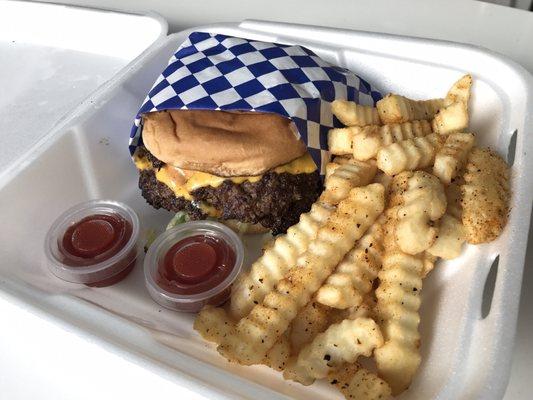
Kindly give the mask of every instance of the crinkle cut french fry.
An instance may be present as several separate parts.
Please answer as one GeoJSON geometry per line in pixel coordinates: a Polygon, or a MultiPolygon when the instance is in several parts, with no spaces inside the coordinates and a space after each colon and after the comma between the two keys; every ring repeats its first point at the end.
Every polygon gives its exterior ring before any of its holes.
{"type": "Polygon", "coordinates": [[[337,169],[343,165],[350,164],[356,164],[359,162],[348,156],[337,156],[330,161],[332,162],[328,162],[326,165],[325,179],[327,180],[337,169]]]}
{"type": "Polygon", "coordinates": [[[361,162],[354,160],[350,160],[350,161],[340,165],[334,169],[334,171],[327,176],[325,182],[325,188],[320,198],[320,201],[329,205],[336,205],[347,196],[350,190],[355,187],[367,185],[374,178],[377,169],[374,163],[366,162],[361,162]]]}
{"type": "Polygon", "coordinates": [[[468,108],[468,103],[470,96],[470,90],[472,82],[472,79],[470,75],[465,75],[455,83],[449,91],[446,97],[446,105],[437,112],[432,122],[433,131],[440,134],[448,134],[467,130],[469,121],[468,108]]]}
{"type": "Polygon", "coordinates": [[[439,110],[457,102],[467,105],[470,95],[470,89],[472,80],[470,75],[465,75],[455,83],[449,91],[445,99],[413,100],[403,96],[392,94],[387,95],[376,104],[380,119],[383,124],[399,123],[416,120],[431,120],[439,110]]]}
{"type": "Polygon", "coordinates": [[[332,104],[332,112],[345,126],[362,126],[380,124],[379,116],[376,107],[360,105],[354,102],[343,100],[335,100],[332,104]]]}
{"type": "Polygon", "coordinates": [[[445,107],[446,103],[446,99],[413,100],[406,97],[394,94],[389,94],[377,102],[376,106],[379,114],[380,119],[383,124],[400,123],[417,120],[431,120],[439,109],[445,107]]]}
{"type": "Polygon", "coordinates": [[[328,148],[331,153],[335,155],[352,155],[353,151],[353,137],[355,132],[359,132],[361,128],[357,127],[350,127],[346,128],[337,128],[329,130],[328,135],[328,148]]]}
{"type": "Polygon", "coordinates": [[[391,387],[394,394],[398,394],[408,387],[420,363],[420,356],[418,350],[420,338],[418,331],[419,318],[418,311],[420,304],[420,292],[422,285],[421,275],[424,269],[424,258],[422,254],[414,256],[403,253],[398,247],[394,236],[396,220],[394,210],[387,213],[390,217],[385,226],[385,252],[382,268],[379,274],[380,283],[375,293],[377,301],[375,314],[384,336],[385,344],[374,352],[379,373],[391,387]]]}
{"type": "Polygon", "coordinates": [[[231,335],[234,328],[234,322],[229,317],[224,309],[220,307],[206,306],[200,312],[195,319],[193,327],[205,340],[219,344],[229,335],[231,335]]]}
{"type": "Polygon", "coordinates": [[[444,184],[450,184],[452,179],[455,178],[466,162],[468,155],[474,144],[474,135],[470,133],[453,133],[448,136],[443,146],[436,152],[433,170],[433,174],[439,178],[444,184]]]}
{"type": "Polygon", "coordinates": [[[458,102],[461,102],[467,105],[470,97],[470,93],[472,84],[472,79],[471,75],[467,74],[460,78],[452,87],[447,94],[446,99],[446,103],[450,104],[458,102]]]}
{"type": "Polygon", "coordinates": [[[461,188],[462,194],[462,221],[466,231],[467,242],[474,244],[489,242],[495,239],[500,235],[508,220],[510,196],[510,175],[509,168],[503,159],[490,149],[482,149],[474,148],[469,156],[464,177],[465,183],[461,188]]]}
{"type": "Polygon", "coordinates": [[[394,175],[404,171],[422,169],[432,165],[434,161],[435,154],[444,143],[444,137],[435,134],[431,134],[424,137],[417,137],[391,144],[380,149],[377,154],[377,167],[388,175],[394,175]]]}
{"type": "Polygon", "coordinates": [[[319,230],[317,236],[309,245],[308,249],[299,259],[298,266],[290,270],[287,274],[265,298],[261,304],[256,305],[248,315],[237,323],[236,334],[229,337],[218,347],[218,351],[227,358],[248,365],[260,363],[268,351],[285,331],[301,309],[310,301],[312,295],[330,274],[343,257],[383,211],[384,203],[384,187],[378,183],[352,189],[346,199],[340,202],[336,210],[319,230]]]}
{"type": "Polygon", "coordinates": [[[418,330],[420,318],[418,312],[420,305],[420,293],[422,286],[421,276],[423,268],[423,263],[419,256],[413,256],[400,252],[385,254],[383,268],[379,276],[381,285],[376,289],[377,305],[376,313],[384,336],[385,344],[374,352],[379,375],[384,378],[391,387],[395,395],[407,389],[421,361],[419,350],[420,336],[418,330]]]}
{"type": "Polygon", "coordinates": [[[446,135],[451,133],[465,131],[468,127],[469,119],[467,105],[462,102],[455,102],[441,109],[436,113],[432,123],[432,128],[434,132],[442,135],[446,135]]]}
{"type": "Polygon", "coordinates": [[[439,220],[439,230],[437,238],[431,247],[426,251],[431,255],[448,260],[458,257],[461,253],[462,246],[465,241],[465,230],[460,220],[450,215],[446,214],[439,220]]]}
{"type": "Polygon", "coordinates": [[[426,267],[426,258],[424,252],[415,256],[403,253],[398,247],[395,233],[398,220],[395,202],[402,197],[404,182],[398,180],[393,183],[390,198],[394,200],[392,204],[394,208],[386,210],[387,221],[384,225],[384,254],[382,268],[378,275],[379,285],[375,292],[377,303],[374,311],[376,319],[382,330],[384,337],[385,345],[373,351],[379,374],[391,387],[394,395],[398,394],[408,387],[420,363],[419,345],[420,339],[418,328],[420,318],[418,312],[420,305],[420,293],[422,286],[422,275],[426,267]]]}
{"type": "Polygon", "coordinates": [[[354,134],[353,141],[353,152],[354,158],[363,161],[371,158],[375,158],[379,149],[390,144],[412,138],[426,136],[432,132],[430,123],[425,120],[415,120],[415,121],[396,124],[390,124],[379,127],[372,127],[372,129],[362,128],[361,132],[354,134]]]}
{"type": "Polygon", "coordinates": [[[334,273],[328,277],[326,281],[318,291],[316,295],[317,301],[330,307],[344,309],[357,306],[363,301],[363,297],[372,289],[372,282],[376,278],[381,266],[382,246],[382,232],[380,218],[357,243],[355,247],[348,253],[337,267],[334,273]]]}
{"type": "Polygon", "coordinates": [[[314,298],[299,312],[292,322],[290,328],[290,342],[292,354],[297,355],[304,346],[312,341],[316,335],[324,331],[333,323],[339,322],[343,319],[344,313],[342,310],[332,308],[319,303],[314,298]]]}
{"type": "Polygon", "coordinates": [[[465,75],[455,83],[449,91],[445,99],[415,100],[410,99],[403,96],[392,94],[387,95],[376,104],[380,119],[383,124],[399,123],[416,120],[431,120],[439,110],[457,102],[467,105],[470,95],[470,91],[472,80],[471,75],[465,75]]]}
{"type": "Polygon", "coordinates": [[[393,180],[399,180],[408,184],[401,196],[401,206],[398,205],[396,230],[395,231],[397,244],[402,251],[409,254],[418,254],[429,248],[434,243],[439,229],[435,227],[433,223],[443,216],[446,210],[447,203],[443,185],[436,177],[428,173],[421,171],[416,171],[413,173],[405,172],[396,176],[393,180]]]}
{"type": "Polygon", "coordinates": [[[237,320],[248,314],[255,304],[259,304],[265,296],[295,263],[299,255],[304,253],[312,239],[316,237],[319,227],[324,224],[332,212],[332,209],[317,203],[312,206],[310,212],[301,215],[299,223],[290,227],[285,235],[281,235],[276,238],[272,246],[265,250],[264,254],[252,264],[249,274],[245,274],[233,285],[230,306],[230,315],[237,320]]]}
{"type": "Polygon", "coordinates": [[[290,335],[289,329],[287,330],[267,353],[262,363],[276,370],[281,371],[285,369],[288,363],[291,354],[290,335]]]}
{"type": "Polygon", "coordinates": [[[366,161],[376,157],[377,152],[383,145],[382,135],[379,135],[382,129],[389,133],[391,125],[379,126],[373,125],[360,128],[355,128],[352,132],[352,154],[355,160],[366,161]]]}
{"type": "Polygon", "coordinates": [[[347,319],[337,324],[333,324],[324,332],[316,336],[314,340],[302,349],[291,371],[285,374],[286,378],[294,379],[305,385],[309,385],[316,379],[325,378],[331,372],[347,363],[354,363],[359,356],[370,356],[373,350],[383,344],[383,338],[379,328],[375,321],[369,318],[359,318],[354,320],[347,319]]]}
{"type": "Polygon", "coordinates": [[[328,142],[330,151],[334,154],[341,155],[352,155],[356,160],[365,161],[376,157],[377,152],[380,148],[396,142],[415,137],[426,136],[432,132],[430,123],[425,120],[421,120],[397,124],[390,124],[381,126],[373,125],[362,127],[356,127],[333,129],[328,133],[328,142]]]}
{"type": "Polygon", "coordinates": [[[353,157],[358,160],[365,161],[376,157],[378,151],[383,147],[404,140],[416,137],[426,136],[432,132],[431,127],[428,121],[422,120],[420,121],[415,121],[398,124],[391,124],[380,126],[370,126],[361,128],[357,128],[352,131],[353,135],[352,143],[353,157]]]}
{"type": "Polygon", "coordinates": [[[375,374],[356,364],[348,364],[332,372],[328,376],[329,383],[336,386],[341,392],[347,400],[386,400],[392,398],[391,389],[387,383],[375,374]]]}

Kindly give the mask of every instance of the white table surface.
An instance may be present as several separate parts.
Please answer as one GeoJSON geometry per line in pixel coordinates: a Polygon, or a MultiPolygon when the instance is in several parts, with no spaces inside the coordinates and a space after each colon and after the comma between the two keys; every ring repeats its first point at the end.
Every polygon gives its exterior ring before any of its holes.
{"type": "MultiPolygon", "coordinates": [[[[271,0],[267,2],[249,2],[234,0],[176,0],[172,1],[162,0],[143,1],[133,0],[66,0],[70,4],[144,12],[151,10],[158,12],[169,21],[171,31],[208,23],[240,20],[250,18],[292,22],[443,39],[481,45],[504,54],[525,66],[533,74],[533,13],[467,0],[453,0],[435,1],[421,0],[407,1],[365,0],[351,1],[271,0]]],[[[0,324],[0,399],[12,400],[36,398],[43,399],[144,399],[151,397],[190,399],[202,399],[202,397],[177,386],[171,376],[159,376],[92,343],[89,339],[80,337],[68,329],[44,319],[12,298],[4,297],[0,296],[0,315],[11,324],[0,324]],[[25,347],[9,345],[15,341],[28,343],[25,347]],[[42,343],[49,343],[43,349],[42,343]],[[79,363],[80,358],[87,362],[79,363]]],[[[533,255],[533,238],[530,234],[511,377],[505,400],[530,400],[533,375],[533,255]]]]}

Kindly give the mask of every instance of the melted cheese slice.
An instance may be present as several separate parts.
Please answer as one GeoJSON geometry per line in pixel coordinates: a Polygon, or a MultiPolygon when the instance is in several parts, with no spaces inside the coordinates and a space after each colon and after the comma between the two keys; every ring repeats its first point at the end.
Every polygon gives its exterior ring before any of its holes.
{"type": "Polygon", "coordinates": [[[187,181],[185,177],[181,176],[180,172],[170,166],[166,165],[155,172],[155,176],[157,180],[163,183],[173,190],[177,197],[183,197],[187,200],[192,201],[192,197],[186,185],[187,181]]]}
{"type": "MultiPolygon", "coordinates": [[[[166,185],[174,192],[176,196],[185,198],[186,200],[193,201],[191,192],[202,187],[210,186],[215,188],[219,186],[226,180],[230,180],[236,184],[240,184],[246,181],[251,182],[258,182],[262,177],[262,175],[252,176],[222,177],[203,172],[182,169],[165,164],[161,169],[155,171],[155,175],[156,179],[166,185]]],[[[317,169],[316,164],[307,152],[305,155],[286,164],[274,168],[273,171],[277,173],[288,173],[293,174],[312,173],[317,169]]],[[[138,170],[153,169],[151,162],[145,157],[139,157],[135,154],[134,161],[138,170]]],[[[216,216],[217,211],[213,207],[206,205],[199,205],[203,211],[212,216],[216,216]]]]}

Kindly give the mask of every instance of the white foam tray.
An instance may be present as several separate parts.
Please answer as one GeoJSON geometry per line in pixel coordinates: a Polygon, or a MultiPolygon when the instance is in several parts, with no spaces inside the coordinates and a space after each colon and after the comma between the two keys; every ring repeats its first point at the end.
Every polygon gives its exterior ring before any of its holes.
{"type": "MultiPolygon", "coordinates": [[[[281,375],[262,366],[244,367],[228,364],[192,330],[193,316],[161,309],[149,297],[144,287],[141,264],[123,281],[113,287],[97,289],[60,283],[42,265],[42,243],[47,228],[57,215],[72,204],[92,198],[111,198],[127,202],[138,212],[144,229],[162,229],[169,216],[167,212],[154,210],[143,201],[137,188],[137,173],[130,160],[127,145],[132,120],[147,91],[174,51],[187,35],[186,31],[170,36],[147,52],[97,91],[39,143],[22,164],[0,180],[0,208],[3,228],[0,232],[0,294],[24,302],[95,341],[162,374],[170,374],[182,385],[212,398],[271,398],[321,399],[342,398],[325,383],[306,387],[282,380],[281,375]]],[[[453,43],[359,32],[251,21],[238,24],[213,25],[196,29],[271,41],[303,44],[326,59],[358,72],[384,92],[393,91],[417,98],[441,96],[463,72],[471,72],[475,80],[471,105],[471,129],[478,134],[479,143],[490,145],[506,156],[513,132],[517,132],[512,184],[513,192],[511,217],[507,228],[496,242],[480,246],[468,246],[461,257],[452,262],[440,263],[424,282],[421,328],[423,361],[412,388],[401,397],[407,399],[493,399],[502,398],[508,379],[533,191],[532,178],[532,119],[526,111],[533,108],[533,78],[520,66],[487,50],[453,43]],[[484,290],[486,278],[497,255],[499,259],[493,292],[484,290]],[[490,303],[486,315],[482,314],[483,298],[490,303]]]]}

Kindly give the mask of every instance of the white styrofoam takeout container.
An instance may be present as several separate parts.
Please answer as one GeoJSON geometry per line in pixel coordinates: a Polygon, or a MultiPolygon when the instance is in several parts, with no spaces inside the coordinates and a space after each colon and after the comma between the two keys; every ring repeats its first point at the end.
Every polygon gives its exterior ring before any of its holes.
{"type": "MultiPolygon", "coordinates": [[[[91,96],[37,145],[22,165],[0,180],[0,208],[3,212],[0,234],[0,291],[30,304],[115,350],[162,373],[173,373],[183,386],[194,389],[209,398],[271,398],[328,399],[340,395],[323,382],[307,387],[282,380],[281,375],[263,366],[245,367],[229,364],[192,330],[193,316],[162,309],[152,301],[144,287],[141,264],[122,282],[112,287],[96,289],[59,282],[42,265],[42,244],[47,228],[56,216],[71,205],[88,199],[106,197],[126,202],[138,212],[144,232],[150,229],[162,230],[171,214],[147,206],[137,188],[137,173],[131,162],[127,149],[128,133],[134,116],[146,93],[173,53],[190,31],[185,31],[170,36],[154,46],[91,96]]],[[[490,145],[505,157],[517,145],[514,157],[512,211],[508,226],[496,242],[479,246],[466,246],[461,258],[445,263],[441,262],[424,282],[421,329],[423,362],[412,386],[402,399],[493,399],[502,398],[508,379],[533,191],[530,173],[533,163],[528,153],[532,150],[532,119],[528,112],[533,106],[533,79],[522,67],[492,52],[472,46],[446,42],[369,33],[254,21],[245,21],[239,24],[212,25],[195,29],[270,41],[301,44],[310,48],[326,59],[354,70],[384,92],[397,92],[416,98],[441,97],[453,82],[465,72],[473,73],[474,83],[471,105],[471,128],[482,145],[490,145]],[[495,277],[494,289],[486,282],[490,270],[495,277]],[[492,264],[499,256],[499,265],[492,264]]]]}
{"type": "Polygon", "coordinates": [[[8,172],[10,166],[26,153],[31,146],[52,128],[68,112],[82,101],[95,89],[107,81],[147,48],[167,36],[167,23],[160,16],[131,14],[61,5],[30,2],[0,0],[0,85],[2,92],[0,99],[0,175],[8,172]]]}

